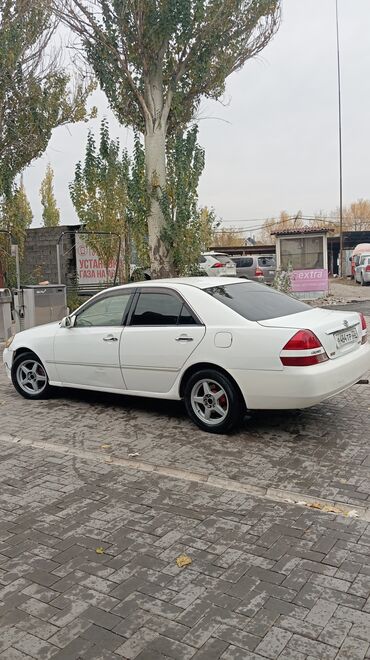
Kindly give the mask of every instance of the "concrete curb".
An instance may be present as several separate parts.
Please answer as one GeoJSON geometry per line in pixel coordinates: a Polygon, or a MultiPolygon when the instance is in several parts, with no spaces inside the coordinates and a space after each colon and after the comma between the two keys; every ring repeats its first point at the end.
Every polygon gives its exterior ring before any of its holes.
{"type": "Polygon", "coordinates": [[[358,506],[350,506],[346,503],[314,497],[300,493],[276,488],[263,488],[230,479],[218,477],[211,474],[195,472],[178,468],[159,465],[133,459],[115,458],[97,452],[77,449],[47,442],[33,441],[5,434],[0,434],[0,442],[49,451],[50,452],[130,469],[197,483],[229,491],[241,493],[276,502],[291,504],[323,513],[351,517],[370,522],[370,508],[358,506]]]}

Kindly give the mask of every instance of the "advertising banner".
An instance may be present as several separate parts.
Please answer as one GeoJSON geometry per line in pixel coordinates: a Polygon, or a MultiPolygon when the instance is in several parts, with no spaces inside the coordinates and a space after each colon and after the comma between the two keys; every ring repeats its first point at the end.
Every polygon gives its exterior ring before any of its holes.
{"type": "Polygon", "coordinates": [[[302,292],[321,291],[325,292],[329,290],[328,273],[328,269],[311,269],[309,270],[294,270],[291,277],[292,287],[292,292],[302,292]]]}
{"type": "Polygon", "coordinates": [[[109,265],[107,278],[107,271],[102,261],[93,249],[86,244],[80,236],[76,233],[75,239],[76,259],[77,276],[79,285],[104,284],[104,283],[113,281],[116,268],[116,259],[113,259],[109,265]]]}

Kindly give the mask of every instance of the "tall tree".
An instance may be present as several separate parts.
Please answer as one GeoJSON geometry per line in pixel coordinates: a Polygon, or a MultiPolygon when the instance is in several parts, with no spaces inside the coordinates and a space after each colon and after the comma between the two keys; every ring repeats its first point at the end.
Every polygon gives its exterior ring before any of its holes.
{"type": "MultiPolygon", "coordinates": [[[[165,221],[163,237],[173,259],[174,271],[175,275],[187,275],[192,273],[194,269],[199,263],[200,254],[203,248],[204,237],[201,230],[205,227],[204,221],[205,217],[204,211],[198,210],[198,186],[200,177],[204,169],[205,161],[204,151],[197,142],[198,128],[195,126],[184,134],[178,133],[168,137],[167,144],[167,183],[161,199],[161,205],[165,221]],[[203,221],[201,225],[201,212],[203,221]]],[[[210,220],[209,214],[206,219],[210,220]]]]}
{"type": "Polygon", "coordinates": [[[43,210],[42,215],[45,227],[54,227],[59,225],[60,221],[60,213],[57,207],[56,200],[54,194],[53,186],[54,172],[49,162],[46,171],[45,176],[41,184],[40,193],[43,210]]]}
{"type": "MultiPolygon", "coordinates": [[[[32,210],[26,194],[22,177],[19,185],[13,187],[8,196],[4,196],[0,204],[0,215],[1,221],[0,228],[9,231],[18,244],[20,256],[23,254],[26,232],[32,223],[33,217],[32,210]]],[[[9,278],[9,269],[11,269],[12,261],[10,258],[10,241],[8,235],[0,233],[0,272],[5,272],[9,278]]]]}
{"type": "Polygon", "coordinates": [[[0,195],[11,196],[14,180],[33,159],[41,155],[46,148],[54,128],[72,122],[88,119],[85,102],[93,86],[76,81],[74,92],[71,90],[70,76],[59,64],[57,54],[52,50],[50,42],[56,25],[52,12],[52,0],[0,0],[0,195]]]}
{"type": "MultiPolygon", "coordinates": [[[[343,221],[344,229],[356,231],[370,231],[370,200],[366,199],[359,199],[355,202],[353,202],[348,206],[343,209],[343,221]]],[[[335,216],[339,217],[339,211],[337,211],[335,216]]]]}
{"type": "Polygon", "coordinates": [[[102,260],[107,274],[107,281],[109,281],[109,268],[111,263],[118,251],[118,239],[114,236],[100,236],[95,232],[111,232],[124,237],[127,231],[128,186],[130,165],[129,157],[124,149],[121,154],[119,143],[110,139],[107,121],[103,120],[101,125],[99,149],[90,131],[88,137],[84,164],[77,163],[74,180],[70,187],[71,198],[76,210],[79,220],[86,230],[92,232],[87,241],[102,260]]]}
{"type": "Polygon", "coordinates": [[[54,0],[57,13],[80,38],[87,58],[109,100],[111,106],[122,124],[133,127],[144,135],[145,147],[146,182],[151,201],[148,222],[149,249],[153,276],[173,274],[173,265],[168,247],[163,240],[165,221],[161,199],[166,187],[166,138],[169,133],[184,129],[196,113],[202,97],[217,99],[224,93],[226,77],[242,67],[247,60],[260,52],[268,43],[279,25],[280,0],[94,0],[54,0]]]}

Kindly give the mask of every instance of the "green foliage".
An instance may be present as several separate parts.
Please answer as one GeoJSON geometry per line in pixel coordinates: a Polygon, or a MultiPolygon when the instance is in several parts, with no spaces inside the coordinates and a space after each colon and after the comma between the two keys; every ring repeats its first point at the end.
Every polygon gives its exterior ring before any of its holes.
{"type": "Polygon", "coordinates": [[[200,177],[203,171],[205,163],[205,156],[204,151],[197,143],[198,128],[195,126],[183,135],[179,133],[168,138],[167,145],[167,185],[161,199],[161,204],[166,223],[162,235],[163,240],[171,255],[177,275],[184,275],[193,274],[198,265],[201,252],[206,246],[208,237],[207,228],[211,230],[214,218],[208,210],[199,211],[197,206],[198,200],[198,195],[197,191],[200,177]]]}
{"type": "MultiPolygon", "coordinates": [[[[123,240],[123,251],[125,259],[124,278],[127,282],[130,275],[131,249],[134,245],[141,266],[148,265],[147,219],[150,203],[147,192],[145,174],[145,156],[139,137],[135,135],[133,156],[131,160],[125,148],[121,151],[118,139],[114,141],[109,138],[108,122],[104,119],[101,124],[99,149],[97,148],[93,135],[89,133],[87,142],[84,165],[77,163],[74,180],[70,187],[71,198],[80,221],[86,231],[95,232],[114,232],[120,235],[123,240]]],[[[113,236],[100,236],[96,234],[88,237],[87,242],[103,261],[108,271],[108,264],[115,260],[118,250],[118,239],[113,236]]]]}
{"type": "MultiPolygon", "coordinates": [[[[70,194],[79,219],[85,230],[92,232],[111,232],[123,236],[126,226],[126,212],[128,201],[129,158],[126,150],[120,151],[119,142],[110,139],[107,121],[104,119],[101,124],[99,149],[97,148],[93,135],[89,131],[87,143],[84,166],[79,162],[76,167],[74,181],[70,185],[70,194]]],[[[90,247],[94,249],[103,262],[108,274],[109,265],[118,252],[118,238],[114,236],[100,236],[94,233],[86,241],[90,247]]]]}
{"type": "MultiPolygon", "coordinates": [[[[0,203],[0,229],[9,231],[19,247],[19,255],[22,257],[27,230],[32,222],[33,216],[30,204],[28,200],[22,178],[19,186],[14,186],[8,196],[3,198],[0,203]]],[[[9,235],[0,233],[0,270],[6,273],[8,286],[10,281],[15,280],[15,266],[14,259],[10,256],[11,244],[9,235]]]]}
{"type": "Polygon", "coordinates": [[[40,192],[43,209],[42,215],[45,227],[54,227],[59,225],[60,221],[60,213],[57,207],[53,189],[53,184],[54,174],[50,164],[48,164],[45,176],[41,184],[40,192]]]}
{"type": "Polygon", "coordinates": [[[172,131],[186,126],[195,114],[202,96],[217,98],[223,95],[227,76],[242,67],[246,60],[256,55],[266,46],[279,25],[280,0],[146,0],[97,0],[92,9],[89,0],[62,0],[57,3],[60,15],[81,37],[87,58],[121,123],[135,127],[142,132],[147,131],[147,121],[156,122],[154,98],[151,98],[151,85],[156,80],[160,84],[169,114],[169,124],[172,131]]]}
{"type": "Polygon", "coordinates": [[[150,211],[150,200],[147,189],[147,185],[145,171],[145,155],[143,147],[137,132],[134,137],[134,145],[133,156],[131,161],[130,176],[128,182],[128,198],[127,219],[129,228],[130,240],[136,251],[139,263],[144,267],[148,267],[150,262],[148,248],[148,218],[150,211]]]}
{"type": "Polygon", "coordinates": [[[78,81],[73,92],[70,88],[70,75],[59,66],[57,57],[53,57],[49,45],[55,26],[55,22],[51,10],[52,0],[0,0],[0,196],[11,196],[14,180],[33,159],[41,155],[47,146],[54,128],[67,123],[89,119],[85,108],[86,100],[93,88],[78,81]]]}
{"type": "Polygon", "coordinates": [[[2,201],[0,209],[0,228],[10,231],[18,244],[21,256],[22,255],[26,233],[33,220],[33,216],[30,204],[27,197],[22,179],[19,186],[14,186],[10,194],[2,201]]]}
{"type": "Polygon", "coordinates": [[[277,291],[288,294],[292,294],[292,283],[291,279],[293,270],[291,263],[289,263],[286,271],[282,270],[277,270],[272,285],[277,291]]]}
{"type": "Polygon", "coordinates": [[[69,309],[69,313],[71,314],[75,311],[85,302],[86,302],[87,298],[85,297],[78,296],[78,294],[76,290],[72,290],[74,291],[69,291],[67,294],[67,306],[69,309]]]}

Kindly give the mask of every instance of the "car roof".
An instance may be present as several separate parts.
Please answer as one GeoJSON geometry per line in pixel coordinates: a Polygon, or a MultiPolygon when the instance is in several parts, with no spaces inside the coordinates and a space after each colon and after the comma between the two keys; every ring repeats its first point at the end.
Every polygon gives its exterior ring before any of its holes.
{"type": "Polygon", "coordinates": [[[221,249],[220,251],[207,252],[203,252],[202,255],[203,256],[211,256],[220,255],[228,257],[231,256],[226,253],[223,253],[221,249]]]}
{"type": "Polygon", "coordinates": [[[110,288],[103,291],[113,290],[115,291],[129,287],[134,288],[138,287],[143,288],[150,288],[163,287],[173,288],[173,287],[186,285],[201,289],[211,288],[217,286],[223,286],[238,283],[247,283],[251,281],[244,278],[232,277],[198,277],[192,277],[174,278],[150,280],[151,281],[146,280],[141,282],[135,282],[110,288]]]}

